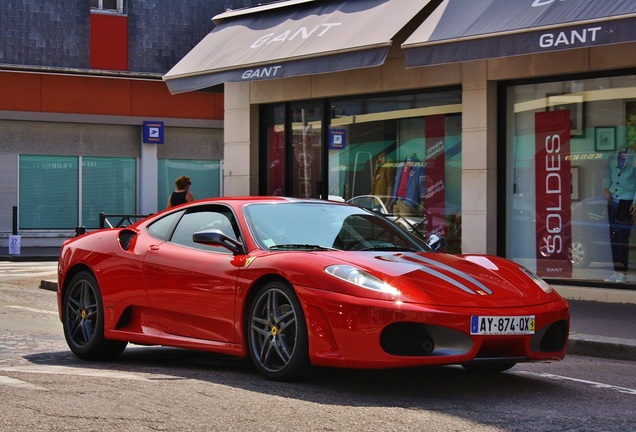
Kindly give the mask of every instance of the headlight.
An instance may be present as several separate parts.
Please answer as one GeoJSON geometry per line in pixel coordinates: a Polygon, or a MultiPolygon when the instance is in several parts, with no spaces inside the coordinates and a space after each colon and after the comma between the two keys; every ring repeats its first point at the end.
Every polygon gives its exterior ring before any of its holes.
{"type": "Polygon", "coordinates": [[[543,291],[547,293],[551,293],[553,290],[551,286],[541,278],[532,272],[525,268],[526,267],[520,266],[520,270],[530,277],[543,291]]]}
{"type": "Polygon", "coordinates": [[[324,271],[329,274],[343,280],[363,288],[392,295],[396,295],[400,294],[399,290],[384,282],[378,278],[361,269],[347,265],[331,265],[333,266],[326,267],[324,271]]]}

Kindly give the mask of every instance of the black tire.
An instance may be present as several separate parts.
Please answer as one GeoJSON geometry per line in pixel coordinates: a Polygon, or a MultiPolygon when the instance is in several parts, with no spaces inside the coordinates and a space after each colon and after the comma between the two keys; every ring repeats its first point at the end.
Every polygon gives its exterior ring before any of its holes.
{"type": "Polygon", "coordinates": [[[487,362],[483,363],[470,363],[462,365],[467,371],[477,373],[491,374],[504,372],[510,369],[516,365],[516,362],[487,362]]]}
{"type": "Polygon", "coordinates": [[[274,281],[268,283],[259,289],[250,306],[247,318],[247,335],[248,349],[252,360],[259,372],[269,379],[280,381],[293,381],[305,379],[310,375],[311,371],[308,350],[308,336],[306,323],[302,307],[293,289],[286,282],[274,281]]]}
{"type": "Polygon", "coordinates": [[[127,341],[112,341],[104,338],[104,315],[102,298],[98,284],[94,276],[89,271],[82,271],[73,277],[65,292],[63,302],[63,326],[65,338],[70,349],[78,358],[94,360],[102,360],[114,358],[122,352],[127,346],[127,341]]]}

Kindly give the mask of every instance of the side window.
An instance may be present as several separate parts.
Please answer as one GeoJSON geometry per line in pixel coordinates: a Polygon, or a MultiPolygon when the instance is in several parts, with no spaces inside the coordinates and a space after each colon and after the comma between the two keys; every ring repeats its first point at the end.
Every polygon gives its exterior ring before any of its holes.
{"type": "Polygon", "coordinates": [[[195,243],[192,238],[195,232],[213,229],[219,230],[234,240],[238,240],[239,236],[236,223],[233,215],[229,209],[219,206],[206,206],[188,212],[182,217],[173,233],[172,237],[170,241],[177,244],[202,250],[226,253],[230,253],[229,250],[221,246],[217,247],[195,243]]]}
{"type": "Polygon", "coordinates": [[[125,0],[90,0],[91,11],[98,11],[114,13],[122,14],[126,13],[125,0]]]}
{"type": "Polygon", "coordinates": [[[172,228],[184,212],[185,211],[180,211],[168,215],[158,220],[148,227],[148,231],[151,236],[165,241],[169,239],[172,228]]]}

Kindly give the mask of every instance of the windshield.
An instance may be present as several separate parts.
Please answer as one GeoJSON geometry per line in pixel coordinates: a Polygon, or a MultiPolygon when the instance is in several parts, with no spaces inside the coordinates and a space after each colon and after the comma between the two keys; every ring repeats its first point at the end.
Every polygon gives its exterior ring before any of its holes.
{"type": "Polygon", "coordinates": [[[258,245],[264,250],[342,250],[431,251],[424,243],[398,227],[388,220],[358,207],[318,202],[289,202],[285,203],[257,203],[245,207],[244,212],[248,226],[258,245]]]}

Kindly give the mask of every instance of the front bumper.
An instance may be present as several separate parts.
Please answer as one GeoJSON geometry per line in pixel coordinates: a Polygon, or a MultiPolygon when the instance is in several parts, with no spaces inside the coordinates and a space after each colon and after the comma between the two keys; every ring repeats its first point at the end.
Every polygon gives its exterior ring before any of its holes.
{"type": "Polygon", "coordinates": [[[319,366],[363,368],[381,368],[469,363],[476,361],[533,361],[562,360],[565,355],[569,330],[569,305],[562,299],[538,306],[507,308],[470,308],[435,307],[418,304],[372,300],[303,287],[295,287],[304,306],[309,335],[310,357],[312,364],[319,366]],[[495,335],[487,336],[470,334],[470,320],[473,315],[515,316],[534,315],[536,320],[535,333],[528,335],[495,335]]]}

